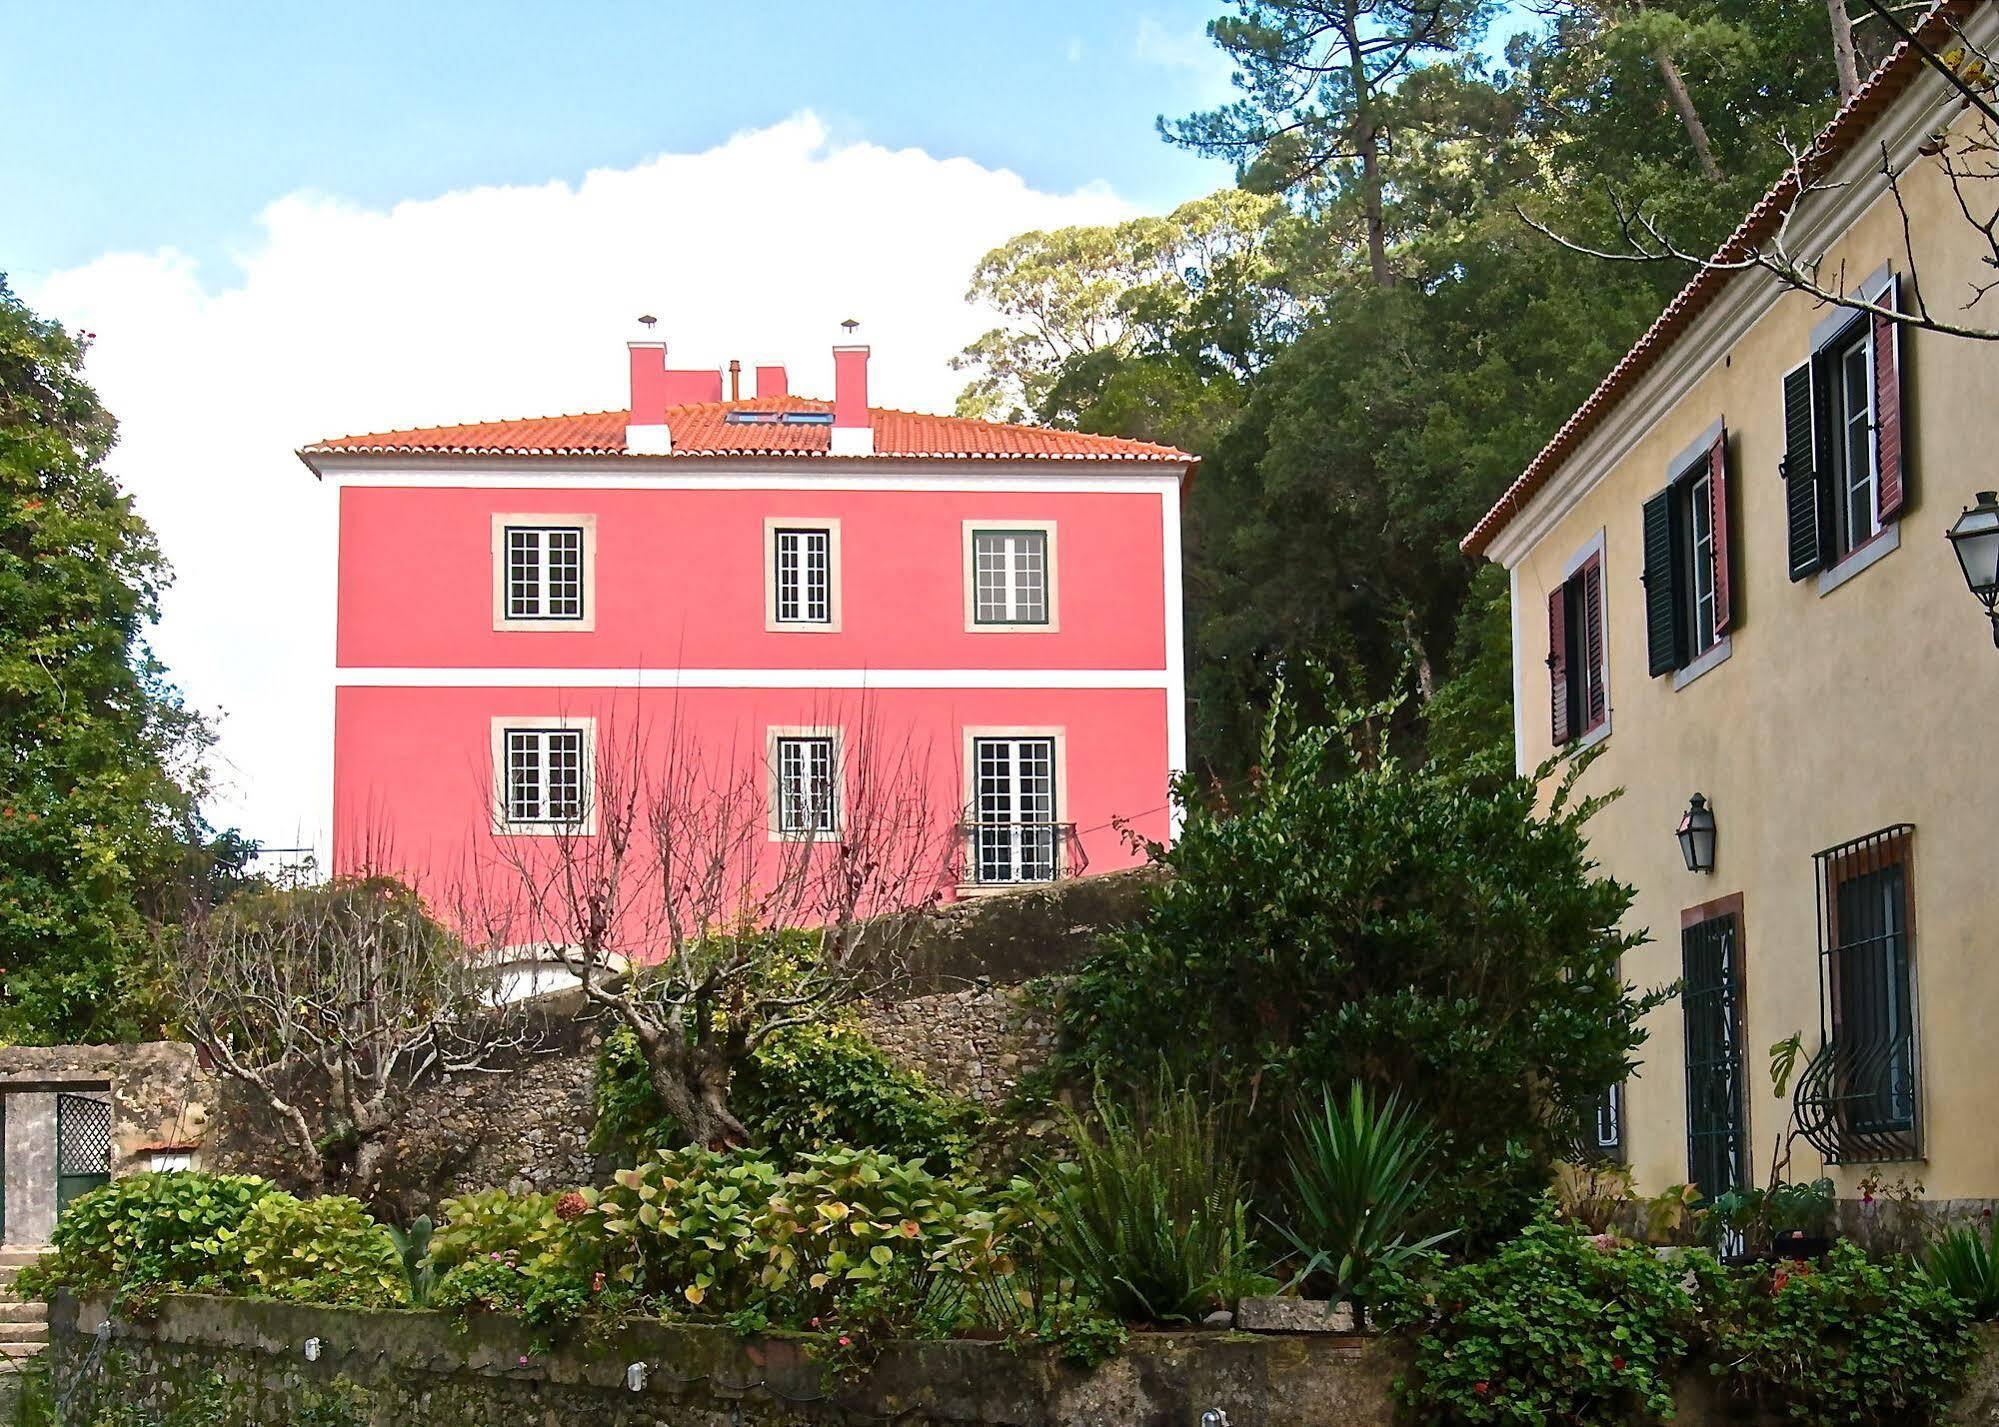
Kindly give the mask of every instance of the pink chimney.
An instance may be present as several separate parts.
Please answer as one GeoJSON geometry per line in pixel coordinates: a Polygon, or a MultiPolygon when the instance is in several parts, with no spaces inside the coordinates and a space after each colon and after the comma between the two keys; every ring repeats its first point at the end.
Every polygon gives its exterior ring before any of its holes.
{"type": "Polygon", "coordinates": [[[758,365],[755,369],[755,393],[758,398],[784,397],[788,395],[788,375],[785,367],[781,365],[758,365]]]}
{"type": "Polygon", "coordinates": [[[834,349],[834,397],[830,452],[835,455],[872,455],[873,437],[868,398],[868,367],[870,348],[865,345],[836,345],[834,349]]]}
{"type": "Polygon", "coordinates": [[[626,435],[627,453],[652,455],[669,454],[673,448],[667,414],[670,407],[722,401],[722,376],[719,369],[667,369],[667,343],[649,338],[628,342],[630,369],[630,410],[626,435]]]}

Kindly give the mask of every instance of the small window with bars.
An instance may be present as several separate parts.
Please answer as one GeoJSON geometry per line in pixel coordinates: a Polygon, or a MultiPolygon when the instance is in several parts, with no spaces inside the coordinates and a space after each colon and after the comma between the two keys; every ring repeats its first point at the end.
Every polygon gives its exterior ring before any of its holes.
{"type": "Polygon", "coordinates": [[[1052,622],[1051,535],[1047,529],[977,529],[970,532],[973,621],[974,626],[1047,626],[1052,622]]]}
{"type": "Polygon", "coordinates": [[[1911,856],[1914,827],[1903,823],[1824,851],[1815,858],[1820,934],[1821,1045],[1799,1078],[1795,1099],[1800,1130],[1829,1163],[1881,1162],[1919,1158],[1922,1152],[1919,1045],[1915,998],[1915,935],[1911,917],[1911,856]]]}
{"type": "Polygon", "coordinates": [[[832,581],[833,531],[825,527],[780,527],[772,531],[773,622],[784,625],[829,625],[833,619],[832,581]]]}
{"type": "Polygon", "coordinates": [[[837,761],[835,739],[829,735],[779,736],[774,739],[777,817],[777,831],[785,837],[816,837],[837,834],[839,827],[837,761]]]}
{"type": "Polygon", "coordinates": [[[504,528],[504,607],[507,620],[582,621],[585,616],[585,530],[579,525],[509,525],[504,528]]]}
{"type": "Polygon", "coordinates": [[[579,728],[510,727],[503,730],[501,741],[503,761],[501,796],[505,822],[512,826],[576,827],[586,821],[587,805],[585,731],[579,728]]]}
{"type": "Polygon", "coordinates": [[[973,739],[974,789],[971,849],[974,876],[979,885],[1051,881],[1059,874],[1056,739],[1041,737],[981,737],[973,739]]]}

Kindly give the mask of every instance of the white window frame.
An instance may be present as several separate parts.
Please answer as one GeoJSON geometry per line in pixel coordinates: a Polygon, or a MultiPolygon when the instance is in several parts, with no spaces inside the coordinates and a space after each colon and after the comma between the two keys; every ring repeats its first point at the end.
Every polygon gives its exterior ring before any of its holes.
{"type": "Polygon", "coordinates": [[[1832,564],[1837,565],[1879,534],[1883,526],[1879,518],[1878,386],[1875,363],[1875,337],[1871,320],[1861,323],[1858,334],[1833,349],[1831,356],[1833,396],[1837,426],[1836,457],[1839,476],[1836,527],[1841,543],[1832,564]],[[1855,424],[1863,414],[1848,403],[1847,364],[1858,349],[1864,371],[1864,444],[1867,456],[1864,482],[1857,486],[1851,458],[1851,438],[1855,424]],[[1867,519],[1864,531],[1852,524],[1853,499],[1864,492],[1867,519]]]}
{"type": "Polygon", "coordinates": [[[764,595],[766,632],[838,633],[842,626],[842,557],[841,522],[838,518],[815,517],[767,517],[764,522],[764,595]],[[828,617],[822,620],[780,619],[778,586],[780,533],[793,531],[820,532],[826,536],[828,560],[828,617]]]}
{"type": "MultiPolygon", "coordinates": [[[[493,572],[493,628],[497,631],[558,631],[589,632],[595,630],[595,577],[597,561],[597,517],[593,514],[536,513],[495,513],[491,518],[491,541],[493,572]],[[577,616],[550,617],[543,615],[515,617],[511,612],[509,569],[509,532],[516,530],[554,530],[559,529],[579,530],[581,534],[581,613],[577,616]]],[[[544,552],[542,575],[545,595],[547,565],[544,552]]]]}
{"type": "Polygon", "coordinates": [[[1689,647],[1687,661],[1688,665],[1707,653],[1717,643],[1716,618],[1716,582],[1712,472],[1705,466],[1685,478],[1675,496],[1686,503],[1687,527],[1689,647]]]}
{"type": "MultiPolygon", "coordinates": [[[[1054,827],[1050,878],[983,881],[979,875],[979,843],[976,828],[968,836],[966,850],[966,875],[958,890],[965,894],[1047,884],[1070,875],[1066,863],[1069,852],[1060,829],[1070,804],[1066,775],[1066,730],[1058,726],[993,726],[966,728],[963,732],[963,792],[967,821],[976,824],[980,819],[980,784],[979,745],[987,741],[1045,740],[1052,746],[1052,806],[1049,824],[1054,827]]],[[[1016,845],[1014,859],[1016,867],[1021,859],[1016,845]]]]}
{"type": "Polygon", "coordinates": [[[982,518],[963,521],[963,561],[966,631],[973,633],[1047,633],[1059,631],[1059,564],[1056,522],[1048,520],[982,518]],[[1044,542],[1044,576],[1045,620],[1032,622],[986,621],[979,618],[977,555],[977,539],[982,534],[1016,533],[1041,534],[1044,542]]]}
{"type": "Polygon", "coordinates": [[[846,808],[844,792],[845,767],[843,730],[834,726],[803,725],[799,726],[773,726],[767,730],[767,757],[769,792],[768,836],[771,842],[800,841],[839,843],[844,837],[846,808]],[[823,829],[791,828],[785,826],[785,771],[783,765],[784,744],[806,741],[823,741],[830,745],[831,762],[830,793],[830,827],[823,829]]]}
{"type": "MultiPolygon", "coordinates": [[[[494,716],[491,720],[491,755],[494,832],[509,836],[593,835],[596,831],[595,776],[596,752],[596,720],[592,718],[524,714],[494,716]],[[519,818],[514,817],[509,754],[513,733],[579,733],[580,737],[582,818],[575,820],[552,820],[545,817],[519,818]]],[[[544,745],[541,775],[544,791],[547,783],[546,749],[544,745]]]]}

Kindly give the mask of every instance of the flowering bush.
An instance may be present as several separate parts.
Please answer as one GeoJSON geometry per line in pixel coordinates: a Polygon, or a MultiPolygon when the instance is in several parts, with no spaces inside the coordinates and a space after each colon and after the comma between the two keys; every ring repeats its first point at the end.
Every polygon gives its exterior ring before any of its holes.
{"type": "Polygon", "coordinates": [[[1969,1309],[1905,1260],[1871,1263],[1857,1245],[1842,1241],[1821,1264],[1787,1263],[1709,1278],[1702,1308],[1715,1349],[1711,1370],[1737,1392],[1798,1421],[1819,1424],[1895,1424],[1937,1420],[1962,1383],[1978,1348],[1969,1309]]]}
{"type": "Polygon", "coordinates": [[[587,1274],[598,1266],[603,1253],[593,1224],[584,1223],[590,1212],[589,1200],[583,1192],[514,1194],[502,1189],[490,1189],[446,1199],[439,1208],[440,1222],[429,1238],[428,1264],[442,1276],[469,1262],[509,1254],[521,1265],[542,1271],[567,1270],[587,1274]]]}
{"type": "Polygon", "coordinates": [[[1424,1411],[1424,1421],[1447,1423],[1608,1423],[1672,1415],[1672,1375],[1689,1350],[1696,1319],[1694,1296],[1684,1282],[1689,1267],[1665,1264],[1650,1251],[1606,1234],[1591,1235],[1557,1221],[1546,1204],[1533,1222],[1486,1261],[1449,1268],[1422,1286],[1402,1278],[1394,1285],[1383,1317],[1418,1330],[1411,1373],[1398,1384],[1407,1402],[1424,1411]]]}

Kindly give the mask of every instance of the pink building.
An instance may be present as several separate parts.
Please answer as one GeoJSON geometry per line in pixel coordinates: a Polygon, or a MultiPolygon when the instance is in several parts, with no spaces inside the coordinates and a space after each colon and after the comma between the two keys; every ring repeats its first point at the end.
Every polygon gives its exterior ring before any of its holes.
{"type": "Polygon", "coordinates": [[[598,788],[613,786],[619,760],[645,762],[664,727],[757,769],[773,839],[839,837],[851,791],[853,744],[861,735],[908,750],[955,849],[937,879],[944,895],[1116,868],[1137,860],[1123,829],[1154,840],[1169,836],[1168,782],[1184,760],[1179,508],[1192,457],[1148,443],[870,407],[866,346],[835,347],[832,402],[791,396],[784,367],[756,367],[754,396],[725,395],[720,372],[668,370],[663,341],[630,344],[630,410],[349,436],[306,446],[300,458],[340,490],[332,861],[351,870],[369,839],[387,837],[412,871],[461,866],[468,848],[592,825],[598,788]]]}

